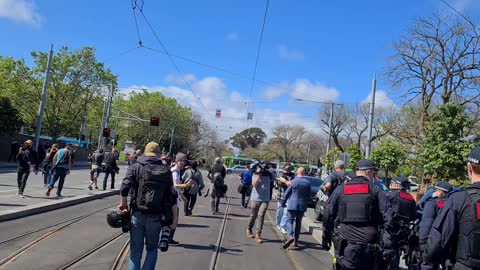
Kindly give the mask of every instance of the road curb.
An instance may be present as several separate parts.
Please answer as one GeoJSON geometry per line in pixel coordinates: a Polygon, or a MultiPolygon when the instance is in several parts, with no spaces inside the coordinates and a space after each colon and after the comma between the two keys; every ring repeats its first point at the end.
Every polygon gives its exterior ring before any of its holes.
{"type": "Polygon", "coordinates": [[[8,210],[0,211],[0,222],[16,219],[24,217],[38,214],[51,211],[58,209],[67,207],[102,198],[110,196],[119,194],[119,190],[113,190],[111,191],[102,191],[97,194],[90,194],[77,196],[70,198],[64,199],[61,201],[45,202],[29,206],[18,208],[14,210],[8,210]]]}
{"type": "MultiPolygon", "coordinates": [[[[310,217],[306,216],[302,219],[302,227],[309,232],[312,236],[320,245],[322,244],[323,224],[320,222],[314,222],[310,217]]],[[[334,251],[333,244],[329,251],[333,258],[334,256],[334,251]]]]}

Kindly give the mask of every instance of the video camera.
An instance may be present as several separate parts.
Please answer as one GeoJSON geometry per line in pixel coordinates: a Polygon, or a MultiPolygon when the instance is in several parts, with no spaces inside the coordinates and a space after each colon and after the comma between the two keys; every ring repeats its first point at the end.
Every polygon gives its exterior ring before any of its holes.
{"type": "Polygon", "coordinates": [[[250,167],[252,172],[256,172],[259,167],[262,171],[263,171],[267,169],[268,169],[268,164],[262,161],[254,161],[251,165],[250,167]]]}

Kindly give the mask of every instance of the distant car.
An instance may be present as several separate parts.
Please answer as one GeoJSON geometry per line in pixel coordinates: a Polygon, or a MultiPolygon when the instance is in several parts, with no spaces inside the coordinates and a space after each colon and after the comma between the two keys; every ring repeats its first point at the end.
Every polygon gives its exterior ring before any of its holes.
{"type": "MultiPolygon", "coordinates": [[[[316,199],[314,211],[315,213],[315,219],[318,221],[322,221],[325,210],[325,208],[327,204],[328,196],[324,194],[322,190],[324,185],[322,184],[316,195],[316,199]]],[[[383,183],[379,181],[375,181],[375,185],[377,186],[384,191],[388,190],[388,189],[383,183]]]]}
{"type": "Polygon", "coordinates": [[[319,192],[321,185],[322,187],[323,182],[322,180],[314,177],[308,176],[303,177],[311,183],[311,188],[309,204],[310,207],[315,207],[315,206],[317,199],[317,193],[319,192]]]}
{"type": "Polygon", "coordinates": [[[238,165],[234,166],[230,168],[227,168],[226,173],[228,174],[232,174],[232,173],[236,174],[240,174],[244,172],[246,170],[246,166],[238,165]]]}

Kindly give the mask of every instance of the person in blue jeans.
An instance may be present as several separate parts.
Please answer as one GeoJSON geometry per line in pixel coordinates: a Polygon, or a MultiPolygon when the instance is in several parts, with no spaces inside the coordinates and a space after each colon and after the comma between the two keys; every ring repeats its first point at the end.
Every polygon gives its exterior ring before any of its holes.
{"type": "Polygon", "coordinates": [[[298,246],[298,241],[301,229],[301,224],[304,214],[307,209],[310,194],[311,190],[311,183],[303,177],[304,173],[304,168],[300,167],[297,172],[297,177],[292,181],[292,185],[288,187],[285,193],[284,207],[286,206],[288,211],[287,224],[287,239],[283,247],[287,248],[293,243],[294,248],[298,246]],[[293,224],[295,221],[295,230],[293,230],[293,224]],[[288,199],[288,207],[285,204],[288,199]]]}
{"type": "MultiPolygon", "coordinates": [[[[149,142],[145,147],[144,155],[138,157],[137,162],[128,168],[120,189],[121,200],[117,208],[121,211],[128,211],[127,199],[131,190],[130,210],[132,214],[130,236],[130,255],[128,265],[128,270],[154,270],[156,264],[158,252],[160,234],[162,230],[162,225],[166,225],[162,220],[163,215],[159,213],[154,209],[141,210],[136,198],[142,198],[139,187],[140,183],[140,178],[145,177],[147,168],[152,171],[165,171],[171,178],[171,174],[169,169],[162,161],[160,148],[158,144],[154,142],[149,142]],[[142,258],[144,247],[146,250],[146,256],[142,267],[142,258]]],[[[156,204],[152,207],[159,207],[170,210],[168,219],[171,222],[167,222],[171,229],[176,229],[172,221],[178,213],[176,210],[177,194],[173,186],[173,180],[170,178],[165,182],[169,187],[159,186],[154,186],[154,194],[162,190],[169,189],[164,198],[159,205],[156,204]],[[175,211],[172,210],[175,206],[175,211]]],[[[147,180],[147,178],[143,178],[146,182],[154,180],[147,180]]],[[[144,200],[149,200],[145,196],[144,200]]]]}
{"type": "Polygon", "coordinates": [[[283,234],[287,234],[286,228],[287,216],[288,212],[285,207],[281,206],[285,203],[287,206],[288,202],[284,199],[285,192],[291,184],[291,180],[295,178],[295,174],[292,171],[292,167],[290,162],[285,163],[282,171],[276,179],[278,185],[277,202],[276,223],[277,227],[283,234]]]}
{"type": "Polygon", "coordinates": [[[241,175],[241,180],[242,184],[245,188],[245,192],[242,195],[241,202],[243,207],[246,208],[248,207],[248,202],[249,202],[252,190],[252,175],[249,169],[247,168],[241,175]]]}
{"type": "Polygon", "coordinates": [[[61,193],[62,191],[66,175],[68,175],[71,169],[72,165],[72,156],[73,144],[68,144],[62,149],[58,150],[53,159],[52,171],[53,173],[48,185],[46,193],[46,197],[50,196],[50,193],[54,186],[57,180],[59,180],[59,182],[56,193],[57,197],[62,197],[61,193]]]}

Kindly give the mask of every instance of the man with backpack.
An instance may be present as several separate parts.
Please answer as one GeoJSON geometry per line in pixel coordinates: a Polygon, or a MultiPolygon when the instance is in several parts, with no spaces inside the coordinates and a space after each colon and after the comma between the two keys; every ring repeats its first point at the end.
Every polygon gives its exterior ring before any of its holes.
{"type": "Polygon", "coordinates": [[[175,225],[173,221],[178,213],[172,208],[176,207],[177,199],[177,194],[173,186],[173,181],[172,174],[168,166],[163,163],[160,156],[161,152],[158,144],[154,142],[149,142],[145,148],[144,156],[139,156],[137,163],[128,168],[120,189],[121,198],[118,209],[123,212],[128,211],[127,197],[131,192],[130,207],[131,212],[130,249],[130,255],[128,265],[128,270],[154,270],[156,264],[158,252],[157,248],[161,248],[162,252],[167,250],[162,244],[166,244],[168,249],[168,243],[159,242],[160,234],[168,233],[169,228],[175,229],[175,225]],[[146,256],[143,265],[141,265],[144,245],[146,249],[146,256]]]}
{"type": "Polygon", "coordinates": [[[111,178],[111,189],[114,189],[115,179],[115,174],[119,172],[118,161],[119,163],[119,154],[117,149],[113,149],[111,153],[108,154],[105,160],[105,174],[103,184],[103,190],[107,190],[106,189],[108,177],[110,174],[111,178]]]}
{"type": "Polygon", "coordinates": [[[18,151],[16,156],[16,160],[18,164],[17,172],[18,196],[24,199],[24,195],[23,195],[30,172],[30,165],[34,165],[34,171],[37,175],[39,167],[39,163],[37,158],[37,154],[32,148],[33,142],[30,140],[26,140],[24,144],[18,151]]]}
{"type": "Polygon", "coordinates": [[[184,202],[184,208],[185,216],[191,216],[194,207],[197,199],[197,195],[204,186],[202,175],[198,169],[198,165],[197,161],[191,161],[188,165],[186,170],[182,176],[182,182],[185,183],[191,182],[191,186],[189,188],[185,189],[183,194],[187,200],[184,202]]]}
{"type": "MultiPolygon", "coordinates": [[[[182,174],[182,170],[184,170],[187,159],[185,154],[179,152],[175,157],[175,165],[171,170],[173,181],[173,185],[176,190],[178,198],[175,210],[176,214],[176,218],[173,221],[175,228],[178,224],[179,212],[179,208],[182,200],[185,204],[187,202],[187,198],[183,194],[182,189],[187,189],[192,185],[190,180],[185,183],[182,183],[181,178],[182,174]]],[[[176,229],[172,229],[170,234],[169,243],[172,244],[180,244],[174,240],[174,237],[176,229]]],[[[168,158],[165,154],[162,161],[164,164],[168,164],[168,158]]]]}
{"type": "Polygon", "coordinates": [[[105,158],[103,149],[98,149],[91,157],[92,161],[90,175],[90,179],[91,181],[88,187],[89,190],[93,190],[92,185],[94,185],[96,190],[97,188],[98,190],[98,185],[97,183],[98,177],[102,171],[102,164],[105,158]]]}
{"type": "Polygon", "coordinates": [[[53,163],[52,167],[53,175],[47,188],[46,197],[50,196],[50,193],[54,186],[57,180],[60,180],[57,189],[56,193],[57,197],[62,197],[61,194],[66,176],[70,173],[72,166],[72,152],[73,148],[72,144],[68,144],[62,149],[58,150],[53,159],[53,163]]]}
{"type": "Polygon", "coordinates": [[[220,199],[225,196],[225,192],[226,192],[225,188],[224,179],[226,175],[226,170],[220,158],[221,157],[216,157],[215,162],[207,176],[211,180],[212,184],[212,190],[210,203],[211,205],[211,210],[212,214],[219,213],[219,209],[220,199]]]}
{"type": "Polygon", "coordinates": [[[330,196],[339,185],[343,184],[343,182],[345,177],[344,166],[344,162],[341,160],[337,160],[335,163],[335,171],[329,174],[329,175],[325,181],[324,189],[323,190],[325,195],[330,196]]]}

